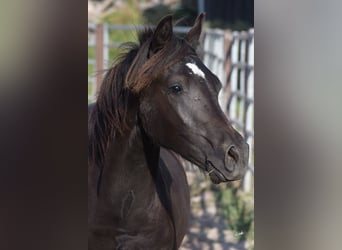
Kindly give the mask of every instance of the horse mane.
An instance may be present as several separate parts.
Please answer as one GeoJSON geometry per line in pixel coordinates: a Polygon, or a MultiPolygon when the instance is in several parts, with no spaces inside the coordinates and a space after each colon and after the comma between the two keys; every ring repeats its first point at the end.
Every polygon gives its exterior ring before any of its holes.
{"type": "Polygon", "coordinates": [[[139,43],[126,43],[121,47],[122,51],[115,63],[106,73],[100,88],[95,105],[89,116],[88,124],[88,162],[96,165],[102,169],[104,162],[106,152],[111,141],[118,134],[124,134],[129,128],[127,121],[127,116],[129,100],[150,84],[178,59],[183,58],[185,54],[185,50],[189,48],[184,40],[173,35],[171,41],[153,55],[149,55],[150,44],[153,38],[154,30],[150,28],[147,28],[138,34],[139,43]]]}
{"type": "Polygon", "coordinates": [[[138,49],[137,44],[126,44],[127,48],[132,47],[127,53],[121,53],[118,57],[117,63],[107,71],[104,78],[98,93],[96,102],[94,105],[93,109],[89,115],[88,128],[88,161],[94,163],[98,166],[104,165],[103,164],[104,155],[108,147],[110,140],[116,132],[122,134],[127,127],[126,118],[128,98],[130,94],[130,91],[124,87],[124,79],[130,65],[137,53],[138,49]]]}

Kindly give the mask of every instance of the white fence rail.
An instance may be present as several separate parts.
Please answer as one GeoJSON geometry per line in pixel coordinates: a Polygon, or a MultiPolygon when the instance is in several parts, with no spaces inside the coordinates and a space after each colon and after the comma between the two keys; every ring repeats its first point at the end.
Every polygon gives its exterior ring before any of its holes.
{"type": "MultiPolygon", "coordinates": [[[[249,192],[253,189],[254,163],[254,30],[252,29],[247,32],[233,32],[216,29],[206,29],[203,34],[202,39],[202,52],[198,53],[202,56],[204,64],[219,78],[223,86],[219,96],[219,103],[233,125],[245,138],[250,147],[249,166],[243,182],[243,187],[244,191],[249,192]]],[[[95,52],[94,58],[88,58],[88,69],[92,68],[94,72],[88,72],[88,102],[96,100],[96,92],[102,81],[104,69],[108,68],[113,58],[109,58],[109,50],[120,46],[121,42],[110,40],[110,32],[114,30],[119,30],[129,32],[132,34],[137,30],[143,29],[143,26],[124,25],[112,25],[106,24],[100,25],[88,24],[88,48],[92,48],[95,52]]],[[[179,33],[186,33],[190,27],[175,27],[174,30],[179,33]]]]}

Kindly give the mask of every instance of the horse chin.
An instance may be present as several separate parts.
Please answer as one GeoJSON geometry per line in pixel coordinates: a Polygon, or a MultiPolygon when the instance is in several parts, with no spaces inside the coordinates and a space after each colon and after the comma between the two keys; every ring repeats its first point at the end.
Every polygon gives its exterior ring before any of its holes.
{"type": "Polygon", "coordinates": [[[208,173],[209,176],[212,183],[217,184],[224,182],[226,182],[229,180],[220,170],[215,167],[213,163],[209,160],[206,160],[205,163],[205,169],[208,173]]]}
{"type": "Polygon", "coordinates": [[[220,172],[216,171],[211,171],[213,172],[209,173],[210,181],[211,179],[212,183],[217,184],[224,182],[227,182],[228,181],[220,172]]]}
{"type": "Polygon", "coordinates": [[[224,182],[218,177],[219,176],[214,173],[211,173],[209,176],[212,183],[217,184],[222,183],[220,182],[224,182]]]}

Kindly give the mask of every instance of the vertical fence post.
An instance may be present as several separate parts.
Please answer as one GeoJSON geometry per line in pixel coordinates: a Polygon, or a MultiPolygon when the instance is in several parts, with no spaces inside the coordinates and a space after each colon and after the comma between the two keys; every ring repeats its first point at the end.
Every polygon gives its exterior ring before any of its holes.
{"type": "MultiPolygon", "coordinates": [[[[89,101],[91,102],[95,100],[96,92],[96,80],[93,74],[94,74],[95,66],[96,62],[94,58],[89,58],[89,54],[88,56],[88,90],[89,88],[89,83],[90,85],[90,93],[88,93],[88,103],[89,101]],[[91,67],[91,72],[89,72],[89,67],[90,65],[94,67],[91,67]]],[[[90,48],[94,48],[95,51],[96,43],[96,25],[92,23],[88,23],[88,49],[90,48]]]]}
{"type": "Polygon", "coordinates": [[[237,104],[238,98],[237,100],[238,84],[238,68],[237,66],[239,58],[239,45],[238,34],[237,32],[233,32],[232,37],[231,58],[231,65],[230,86],[230,92],[229,115],[231,121],[236,121],[237,117],[237,104]]]}
{"type": "Polygon", "coordinates": [[[239,75],[239,93],[240,97],[239,108],[239,112],[238,116],[241,127],[245,137],[246,135],[245,119],[246,105],[246,74],[247,62],[246,55],[247,41],[244,36],[245,34],[244,32],[240,32],[240,37],[241,35],[240,41],[239,62],[240,66],[239,75]]]}
{"type": "Polygon", "coordinates": [[[107,69],[109,65],[109,42],[110,44],[109,37],[109,31],[108,24],[103,24],[103,69],[107,69]]]}
{"type": "Polygon", "coordinates": [[[224,66],[225,78],[225,82],[221,84],[223,84],[223,90],[225,94],[226,100],[225,104],[224,102],[225,108],[225,112],[228,116],[228,105],[229,97],[231,94],[231,87],[229,83],[230,79],[229,80],[229,76],[231,69],[231,59],[229,54],[232,42],[232,35],[230,30],[226,30],[224,33],[224,39],[225,47],[224,51],[225,55],[225,62],[224,66]]]}
{"type": "Polygon", "coordinates": [[[95,52],[96,60],[96,91],[98,92],[100,88],[103,78],[103,73],[102,75],[103,67],[103,60],[104,62],[103,53],[103,37],[104,39],[103,32],[103,24],[97,24],[96,31],[96,48],[95,52]]]}
{"type": "Polygon", "coordinates": [[[248,51],[247,55],[248,57],[246,61],[247,65],[247,71],[246,96],[246,123],[245,127],[247,142],[250,146],[250,151],[249,158],[248,162],[249,166],[248,170],[245,175],[243,184],[243,188],[245,192],[251,192],[252,188],[252,171],[254,171],[254,160],[252,156],[254,149],[254,30],[249,30],[249,38],[247,41],[248,47],[248,51]]]}

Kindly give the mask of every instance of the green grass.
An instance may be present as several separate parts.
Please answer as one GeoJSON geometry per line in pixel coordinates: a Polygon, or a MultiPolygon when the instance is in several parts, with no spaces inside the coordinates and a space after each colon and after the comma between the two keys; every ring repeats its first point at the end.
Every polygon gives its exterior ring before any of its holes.
{"type": "Polygon", "coordinates": [[[109,14],[102,19],[102,23],[123,24],[141,24],[145,22],[145,20],[143,16],[135,2],[136,1],[130,0],[128,0],[122,7],[122,8],[117,10],[112,13],[109,14]]]}
{"type": "MultiPolygon", "coordinates": [[[[104,17],[101,21],[102,23],[113,24],[121,24],[140,25],[145,23],[145,19],[135,3],[135,1],[129,0],[122,8],[111,13],[104,17]]],[[[109,35],[109,41],[119,43],[130,42],[137,42],[137,35],[135,30],[130,31],[124,30],[110,30],[109,35]]],[[[116,48],[109,48],[109,55],[110,65],[116,59],[120,52],[120,49],[116,48]]]]}
{"type": "MultiPolygon", "coordinates": [[[[95,65],[91,64],[88,64],[88,78],[90,77],[94,77],[95,75],[95,65]]],[[[88,59],[94,59],[95,55],[95,48],[93,47],[88,47],[88,59]]],[[[88,96],[92,94],[93,90],[93,86],[94,87],[92,83],[89,78],[88,83],[88,96]]]]}
{"type": "MultiPolygon", "coordinates": [[[[122,8],[111,13],[101,19],[99,23],[116,24],[132,24],[137,25],[144,24],[145,20],[142,14],[137,7],[134,0],[126,1],[122,8]]],[[[109,35],[109,39],[111,42],[122,43],[130,41],[131,42],[137,42],[137,35],[135,31],[110,30],[109,35]]],[[[107,68],[110,67],[117,58],[121,50],[117,48],[109,48],[109,54],[108,58],[109,62],[105,62],[109,65],[103,67],[107,68]]],[[[88,77],[93,77],[97,74],[96,70],[95,65],[88,64],[88,77]]],[[[88,47],[88,59],[95,59],[95,47],[88,47]]],[[[92,83],[88,82],[88,95],[92,94],[93,88],[92,83]]]]}
{"type": "MultiPolygon", "coordinates": [[[[133,42],[137,42],[137,34],[135,30],[128,31],[126,30],[110,30],[109,35],[109,37],[110,41],[118,43],[133,42]]],[[[110,48],[109,51],[109,56],[110,64],[117,59],[118,56],[121,50],[119,49],[121,48],[110,48]]]]}
{"type": "Polygon", "coordinates": [[[254,240],[254,206],[253,197],[249,195],[244,194],[240,194],[236,188],[229,188],[216,193],[216,201],[218,205],[219,209],[219,213],[227,220],[231,229],[234,233],[235,237],[240,241],[245,240],[254,240]]]}
{"type": "Polygon", "coordinates": [[[93,47],[88,47],[88,58],[94,58],[95,56],[95,48],[93,47]]]}

